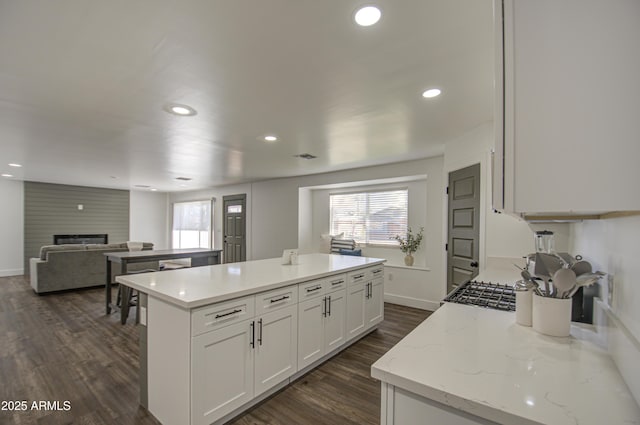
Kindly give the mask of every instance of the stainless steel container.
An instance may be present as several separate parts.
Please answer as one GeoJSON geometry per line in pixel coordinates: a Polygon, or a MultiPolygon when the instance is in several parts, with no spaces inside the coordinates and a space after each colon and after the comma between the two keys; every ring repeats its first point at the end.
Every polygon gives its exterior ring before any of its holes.
{"type": "Polygon", "coordinates": [[[533,289],[535,285],[532,282],[523,280],[518,280],[514,286],[516,298],[516,323],[517,323],[523,326],[532,326],[532,316],[533,294],[533,289]]]}

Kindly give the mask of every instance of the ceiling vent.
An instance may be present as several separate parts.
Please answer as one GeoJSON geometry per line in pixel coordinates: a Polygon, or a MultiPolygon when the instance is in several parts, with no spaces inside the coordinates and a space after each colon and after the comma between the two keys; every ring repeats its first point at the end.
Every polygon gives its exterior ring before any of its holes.
{"type": "Polygon", "coordinates": [[[311,154],[307,153],[303,153],[303,154],[294,155],[294,157],[296,157],[304,159],[309,160],[317,158],[317,157],[311,154]]]}
{"type": "Polygon", "coordinates": [[[141,188],[148,188],[151,186],[147,185],[134,185],[134,187],[141,188]]]}
{"type": "Polygon", "coordinates": [[[175,180],[184,181],[191,181],[192,179],[193,178],[183,177],[176,177],[175,180]]]}

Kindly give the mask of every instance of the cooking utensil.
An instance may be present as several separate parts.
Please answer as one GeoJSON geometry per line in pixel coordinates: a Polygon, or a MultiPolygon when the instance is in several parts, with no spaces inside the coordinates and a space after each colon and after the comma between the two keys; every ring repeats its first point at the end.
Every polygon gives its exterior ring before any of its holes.
{"type": "Polygon", "coordinates": [[[593,273],[592,272],[592,267],[590,263],[586,261],[582,260],[578,261],[571,266],[571,268],[575,273],[578,276],[585,274],[593,273]]]}
{"type": "Polygon", "coordinates": [[[554,294],[557,298],[563,298],[565,294],[570,292],[576,284],[576,275],[574,271],[567,268],[563,268],[556,271],[553,276],[554,294]]]}
{"type": "Polygon", "coordinates": [[[583,274],[576,277],[576,282],[574,286],[566,297],[572,297],[577,292],[579,288],[585,286],[589,286],[596,282],[601,278],[607,274],[599,271],[598,272],[592,273],[583,274]]]}

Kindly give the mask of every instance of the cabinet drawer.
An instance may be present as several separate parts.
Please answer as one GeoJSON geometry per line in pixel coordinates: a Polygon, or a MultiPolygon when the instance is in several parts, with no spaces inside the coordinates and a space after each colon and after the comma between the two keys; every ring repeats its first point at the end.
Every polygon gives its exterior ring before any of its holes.
{"type": "Polygon", "coordinates": [[[370,279],[370,274],[367,269],[361,269],[356,271],[348,273],[347,278],[348,286],[360,284],[370,279]]]}
{"type": "Polygon", "coordinates": [[[236,323],[245,320],[249,319],[255,316],[255,296],[248,296],[203,307],[196,310],[191,314],[192,328],[192,336],[198,335],[236,323]]]}
{"type": "Polygon", "coordinates": [[[326,293],[341,289],[346,288],[347,284],[347,278],[346,274],[338,274],[340,275],[331,276],[325,279],[324,284],[325,293],[326,293]]]}
{"type": "Polygon", "coordinates": [[[380,278],[384,277],[384,267],[383,265],[379,265],[369,269],[370,275],[372,279],[380,278]]]}
{"type": "Polygon", "coordinates": [[[267,312],[276,310],[291,305],[297,304],[298,300],[298,285],[291,285],[289,286],[262,293],[256,295],[256,315],[261,315],[267,312]]]}
{"type": "Polygon", "coordinates": [[[311,281],[302,283],[298,285],[298,299],[301,301],[314,298],[323,294],[323,288],[325,279],[318,279],[311,281]]]}

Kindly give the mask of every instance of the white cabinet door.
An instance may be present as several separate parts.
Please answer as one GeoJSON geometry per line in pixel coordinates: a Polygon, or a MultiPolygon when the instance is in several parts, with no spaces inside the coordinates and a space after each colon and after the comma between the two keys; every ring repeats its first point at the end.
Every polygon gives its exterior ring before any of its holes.
{"type": "Polygon", "coordinates": [[[383,278],[378,278],[367,283],[367,287],[365,289],[365,327],[368,328],[372,327],[379,323],[383,320],[384,312],[384,303],[383,282],[383,278]]]}
{"type": "Polygon", "coordinates": [[[346,317],[347,335],[347,339],[351,339],[357,336],[363,332],[365,327],[365,313],[364,315],[365,292],[366,282],[351,284],[347,287],[347,312],[346,317]]]}
{"type": "Polygon", "coordinates": [[[325,297],[317,297],[299,303],[298,308],[299,325],[298,332],[298,370],[301,370],[323,356],[324,337],[324,319],[325,297]]]}
{"type": "MultiPolygon", "coordinates": [[[[497,154],[504,153],[504,161],[497,160],[496,166],[504,169],[504,181],[498,180],[499,189],[504,188],[504,205],[506,210],[522,213],[577,213],[640,210],[640,199],[637,188],[640,172],[637,161],[640,156],[640,120],[637,115],[640,110],[640,57],[638,45],[640,38],[640,2],[625,0],[496,0],[497,23],[504,36],[496,39],[498,60],[504,57],[504,66],[498,68],[498,76],[504,70],[504,106],[497,114],[504,119],[504,130],[497,126],[497,154]],[[500,8],[504,3],[504,27],[500,8]]],[[[495,86],[502,90],[501,78],[495,86]]],[[[495,98],[501,103],[502,97],[499,92],[495,98]]]]}
{"type": "Polygon", "coordinates": [[[290,376],[297,371],[297,342],[298,320],[297,309],[295,305],[268,313],[258,318],[255,322],[255,379],[254,394],[257,396],[290,376]]]}
{"type": "Polygon", "coordinates": [[[254,350],[251,345],[253,336],[252,321],[244,321],[218,330],[209,332],[192,338],[192,425],[209,424],[251,400],[254,395],[253,387],[254,377],[254,350]]]}
{"type": "Polygon", "coordinates": [[[346,288],[327,294],[326,309],[327,309],[324,320],[324,352],[328,353],[341,346],[346,340],[346,315],[347,295],[346,288]]]}

